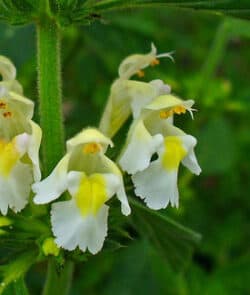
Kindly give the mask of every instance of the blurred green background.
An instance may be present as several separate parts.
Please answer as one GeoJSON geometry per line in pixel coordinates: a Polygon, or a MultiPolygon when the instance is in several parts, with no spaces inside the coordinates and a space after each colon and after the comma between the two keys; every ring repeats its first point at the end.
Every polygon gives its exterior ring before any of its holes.
{"type": "MultiPolygon", "coordinates": [[[[153,294],[157,295],[174,294],[179,295],[192,294],[221,295],[250,294],[250,288],[248,282],[250,278],[250,204],[249,200],[250,182],[249,156],[250,146],[249,128],[250,124],[250,22],[222,17],[218,15],[160,8],[129,11],[105,15],[104,19],[87,27],[69,27],[62,32],[63,88],[65,122],[67,137],[71,136],[85,127],[91,125],[97,126],[112,82],[117,76],[117,68],[122,59],[132,53],[147,53],[150,49],[150,43],[154,42],[160,53],[175,50],[175,63],[163,58],[160,65],[146,70],[145,81],[158,78],[171,85],[173,92],[186,99],[195,99],[197,111],[193,122],[188,115],[176,118],[176,124],[198,138],[197,155],[203,171],[200,177],[194,177],[188,170],[181,169],[179,179],[180,209],[167,208],[163,213],[202,234],[203,239],[195,251],[192,259],[182,270],[174,271],[165,261],[146,239],[135,238],[128,247],[123,247],[115,252],[103,252],[78,265],[75,272],[75,282],[71,291],[71,295],[94,294],[108,295],[112,294],[125,295],[153,294]]],[[[0,24],[0,54],[10,57],[18,68],[18,78],[24,86],[26,97],[37,100],[36,74],[35,29],[31,26],[15,28],[0,24]]],[[[45,265],[39,265],[32,268],[28,275],[28,283],[32,294],[38,294],[43,283],[45,272],[45,265]]]]}

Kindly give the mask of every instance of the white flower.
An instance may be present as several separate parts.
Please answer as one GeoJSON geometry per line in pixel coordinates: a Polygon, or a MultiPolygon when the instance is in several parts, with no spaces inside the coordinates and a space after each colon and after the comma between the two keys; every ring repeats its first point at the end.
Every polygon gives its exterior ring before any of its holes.
{"type": "Polygon", "coordinates": [[[140,117],[131,126],[126,143],[119,160],[122,169],[133,175],[132,179],[135,186],[135,194],[143,199],[151,209],[158,209],[165,208],[170,201],[172,206],[178,206],[177,172],[180,162],[195,174],[199,174],[201,171],[194,154],[194,148],[196,144],[196,138],[186,134],[181,130],[173,126],[170,121],[174,113],[181,114],[187,110],[192,112],[193,101],[184,101],[172,95],[163,95],[158,97],[145,107],[140,117]],[[158,155],[158,159],[151,161],[153,154],[158,155]]]}
{"type": "MultiPolygon", "coordinates": [[[[9,207],[16,213],[24,208],[28,201],[31,188],[31,184],[34,180],[39,182],[41,175],[39,165],[39,150],[41,139],[41,128],[31,120],[34,106],[33,102],[22,96],[10,90],[7,85],[1,83],[0,88],[0,210],[2,214],[6,215],[9,207]]],[[[10,65],[10,69],[5,71],[3,75],[4,78],[11,78],[15,77],[14,73],[11,77],[11,71],[13,69],[10,65]]],[[[3,68],[2,63],[6,60],[0,57],[0,68],[3,68]]],[[[8,59],[4,65],[8,64],[8,59]]]]}
{"type": "Polygon", "coordinates": [[[152,66],[160,64],[158,59],[163,57],[167,57],[173,60],[172,54],[173,52],[166,53],[160,54],[157,55],[157,50],[153,43],[151,45],[151,51],[147,54],[134,54],[127,57],[123,60],[119,67],[119,77],[123,79],[130,79],[136,73],[139,77],[144,76],[144,72],[142,70],[150,65],[152,66]]]}
{"type": "Polygon", "coordinates": [[[110,93],[99,127],[101,131],[109,137],[113,137],[128,118],[132,111],[132,113],[134,118],[138,117],[142,108],[156,97],[165,94],[169,94],[171,90],[169,86],[165,84],[160,80],[154,80],[148,83],[132,80],[130,80],[131,76],[137,73],[140,76],[144,75],[142,69],[150,65],[153,66],[159,64],[158,58],[164,57],[168,57],[172,59],[171,53],[165,53],[157,55],[155,46],[152,43],[152,49],[150,53],[146,54],[135,54],[129,56],[123,60],[119,67],[119,78],[112,84],[110,93]]]}
{"type": "Polygon", "coordinates": [[[16,136],[11,140],[7,141],[0,136],[0,210],[3,215],[7,215],[8,208],[11,208],[14,212],[18,212],[24,208],[28,201],[31,189],[31,185],[34,181],[39,181],[40,177],[39,160],[38,154],[41,138],[41,132],[40,127],[30,120],[30,128],[25,132],[16,136]]]}
{"type": "Polygon", "coordinates": [[[177,178],[179,165],[181,162],[185,166],[192,172],[198,175],[201,171],[194,154],[194,148],[196,144],[196,139],[189,135],[183,135],[181,136],[165,136],[163,148],[158,151],[159,158],[151,163],[146,169],[133,175],[132,179],[135,186],[135,194],[144,200],[148,207],[157,210],[162,208],[166,208],[169,203],[173,206],[179,207],[179,196],[177,184],[177,178]]]}
{"type": "Polygon", "coordinates": [[[83,252],[87,249],[94,254],[101,250],[107,233],[107,224],[109,207],[105,204],[112,196],[116,194],[121,203],[122,212],[125,216],[130,214],[130,209],[125,192],[121,173],[117,166],[108,158],[103,154],[108,145],[112,145],[111,141],[97,130],[92,128],[87,128],[67,142],[67,153],[58,164],[52,173],[44,180],[33,185],[33,190],[36,194],[34,202],[38,204],[42,204],[50,202],[58,198],[63,192],[68,191],[72,198],[69,200],[59,202],[52,204],[51,216],[52,230],[56,238],[55,241],[57,245],[68,250],[73,250],[78,246],[83,252]]]}

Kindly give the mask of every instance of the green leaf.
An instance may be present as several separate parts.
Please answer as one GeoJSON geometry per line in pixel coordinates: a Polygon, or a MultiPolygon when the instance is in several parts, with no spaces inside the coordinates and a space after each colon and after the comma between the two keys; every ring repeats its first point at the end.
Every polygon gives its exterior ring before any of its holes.
{"type": "MultiPolygon", "coordinates": [[[[6,287],[10,284],[14,282],[16,282],[20,279],[22,279],[25,274],[33,263],[36,261],[37,255],[37,251],[35,250],[30,250],[27,252],[25,252],[18,256],[8,264],[6,265],[0,266],[0,277],[2,278],[0,286],[0,294],[2,294],[6,287]]],[[[27,295],[24,293],[18,293],[18,295],[27,295]]],[[[21,288],[19,284],[16,288],[21,288]]]]}
{"type": "Polygon", "coordinates": [[[181,225],[165,215],[152,210],[144,206],[138,201],[131,198],[130,203],[133,208],[132,210],[133,214],[132,216],[133,224],[132,224],[141,236],[148,238],[155,248],[160,255],[171,265],[173,269],[178,270],[182,269],[186,264],[191,256],[192,252],[194,248],[198,244],[201,239],[201,235],[181,225]]]}
{"type": "Polygon", "coordinates": [[[36,6],[35,1],[27,0],[0,0],[0,20],[7,22],[14,25],[21,25],[32,21],[36,10],[36,6]]]}
{"type": "Polygon", "coordinates": [[[14,284],[15,295],[29,295],[28,289],[27,288],[23,277],[19,278],[16,282],[14,282],[13,286],[14,284]]]}
{"type": "Polygon", "coordinates": [[[110,10],[114,10],[131,8],[142,7],[140,8],[149,7],[158,7],[181,8],[197,10],[205,10],[223,14],[235,16],[243,18],[250,18],[250,2],[247,0],[241,0],[237,1],[233,0],[221,0],[223,1],[213,0],[202,1],[198,0],[194,1],[184,0],[175,1],[167,0],[133,0],[135,1],[127,0],[104,0],[100,1],[96,1],[96,4],[91,3],[93,8],[95,8],[98,12],[102,12],[110,10]]]}

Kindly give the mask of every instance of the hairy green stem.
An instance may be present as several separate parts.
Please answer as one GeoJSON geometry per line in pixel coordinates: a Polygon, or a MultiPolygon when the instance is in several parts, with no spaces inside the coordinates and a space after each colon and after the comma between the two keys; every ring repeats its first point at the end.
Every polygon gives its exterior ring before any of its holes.
{"type": "MultiPolygon", "coordinates": [[[[46,177],[53,169],[63,155],[64,151],[64,134],[62,112],[61,78],[60,44],[60,36],[59,29],[55,21],[48,16],[48,12],[49,6],[45,4],[44,11],[48,10],[37,25],[37,43],[38,65],[38,78],[39,94],[40,116],[40,122],[43,132],[42,148],[43,164],[43,173],[46,177]]],[[[73,269],[73,263],[69,261],[65,262],[63,269],[57,270],[55,261],[52,257],[48,264],[48,269],[46,281],[43,292],[43,295],[64,295],[68,294],[71,285],[73,269]]]]}
{"type": "Polygon", "coordinates": [[[60,37],[58,28],[55,22],[47,17],[44,18],[37,26],[37,32],[38,72],[38,81],[40,105],[40,122],[43,132],[42,148],[43,164],[43,170],[45,177],[49,174],[62,156],[64,151],[64,138],[62,114],[61,76],[60,49],[60,37]]]}

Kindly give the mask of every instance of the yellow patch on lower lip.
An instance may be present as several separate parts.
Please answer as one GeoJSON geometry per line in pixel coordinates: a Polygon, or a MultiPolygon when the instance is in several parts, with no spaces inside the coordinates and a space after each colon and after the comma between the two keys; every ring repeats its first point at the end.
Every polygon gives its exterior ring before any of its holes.
{"type": "Polygon", "coordinates": [[[5,176],[3,177],[8,177],[11,172],[13,168],[16,164],[20,157],[20,155],[16,147],[15,142],[16,141],[6,142],[0,139],[0,175],[5,176]]]}
{"type": "Polygon", "coordinates": [[[164,144],[165,148],[164,153],[162,159],[162,163],[165,169],[168,170],[174,170],[178,169],[178,167],[183,158],[187,155],[187,151],[185,150],[179,137],[175,136],[169,136],[165,138],[164,144]]]}
{"type": "Polygon", "coordinates": [[[84,176],[81,180],[79,187],[79,189],[75,196],[76,203],[81,212],[82,215],[85,216],[89,214],[96,214],[104,203],[107,201],[108,197],[106,189],[106,182],[103,176],[99,174],[94,174],[90,176],[84,176]]]}

